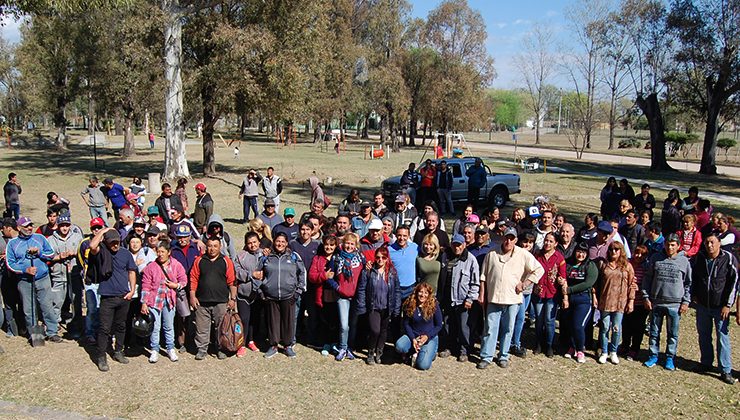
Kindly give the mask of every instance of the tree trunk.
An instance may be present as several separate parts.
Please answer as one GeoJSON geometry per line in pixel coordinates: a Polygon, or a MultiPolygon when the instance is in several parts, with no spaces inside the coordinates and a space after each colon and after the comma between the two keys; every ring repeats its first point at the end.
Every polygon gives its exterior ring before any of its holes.
{"type": "Polygon", "coordinates": [[[535,129],[535,145],[539,145],[541,144],[540,139],[540,129],[539,125],[541,110],[538,110],[535,114],[535,119],[534,123],[535,129]]]}
{"type": "Polygon", "coordinates": [[[421,146],[423,147],[425,145],[427,137],[428,120],[427,122],[425,119],[423,126],[422,142],[421,146]]]}
{"type": "Polygon", "coordinates": [[[203,111],[203,127],[202,131],[203,143],[203,172],[204,176],[210,176],[216,173],[215,153],[214,138],[215,124],[218,119],[214,108],[214,93],[215,87],[207,83],[201,90],[201,100],[203,111]]]}
{"type": "Polygon", "coordinates": [[[129,107],[124,108],[123,118],[124,140],[124,144],[123,148],[122,157],[125,159],[136,155],[135,145],[134,130],[134,112],[133,108],[129,107]]]}
{"type": "Polygon", "coordinates": [[[617,123],[616,118],[616,98],[614,93],[612,93],[610,104],[609,119],[609,144],[608,149],[613,151],[614,147],[614,136],[615,128],[617,123]]]}
{"type": "Polygon", "coordinates": [[[369,139],[369,135],[368,131],[369,125],[369,118],[370,113],[369,112],[365,114],[364,122],[361,137],[363,139],[369,139]]]}
{"type": "Polygon", "coordinates": [[[717,175],[716,161],[717,143],[717,137],[719,130],[718,118],[721,110],[721,103],[713,96],[709,96],[709,104],[707,112],[706,124],[702,155],[699,173],[707,175],[717,175]]]}
{"type": "Polygon", "coordinates": [[[166,18],[164,33],[165,76],[167,83],[167,87],[165,99],[165,153],[163,179],[168,180],[190,177],[186,154],[183,120],[183,96],[181,70],[182,52],[182,27],[183,23],[179,4],[179,0],[162,0],[161,6],[166,18]]]}
{"type": "Polygon", "coordinates": [[[119,136],[123,136],[124,131],[124,127],[123,118],[120,110],[116,110],[114,117],[114,135],[119,136]]]}
{"type": "Polygon", "coordinates": [[[380,121],[380,144],[381,148],[385,148],[388,134],[387,131],[387,117],[385,117],[381,116],[380,121]]]}
{"type": "Polygon", "coordinates": [[[638,96],[636,103],[646,117],[649,125],[651,141],[651,170],[673,170],[667,162],[665,146],[666,146],[664,121],[661,112],[658,100],[657,93],[651,93],[646,97],[638,96]]]}
{"type": "Polygon", "coordinates": [[[415,138],[417,134],[417,129],[418,121],[416,117],[412,116],[410,121],[409,124],[409,146],[413,147],[416,146],[415,142],[415,138]]]}
{"type": "Polygon", "coordinates": [[[91,93],[88,93],[88,122],[87,129],[88,135],[93,135],[95,128],[95,102],[93,98],[91,93]]]}
{"type": "Polygon", "coordinates": [[[151,129],[150,124],[150,114],[148,109],[145,109],[144,116],[144,134],[147,136],[151,129]]]}

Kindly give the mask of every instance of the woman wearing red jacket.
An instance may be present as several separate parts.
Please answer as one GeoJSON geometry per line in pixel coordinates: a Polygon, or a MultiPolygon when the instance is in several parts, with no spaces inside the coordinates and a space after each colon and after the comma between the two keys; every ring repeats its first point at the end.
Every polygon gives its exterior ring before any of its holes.
{"type": "Polygon", "coordinates": [[[545,354],[548,358],[553,357],[553,350],[552,346],[555,333],[555,322],[558,306],[556,297],[559,293],[560,284],[564,284],[567,277],[565,260],[563,256],[556,248],[558,243],[556,235],[551,232],[546,234],[543,243],[543,247],[535,256],[544,269],[544,273],[539,282],[534,287],[532,300],[537,314],[535,327],[537,339],[537,346],[534,353],[539,353],[544,346],[545,354]]]}
{"type": "Polygon", "coordinates": [[[692,214],[689,214],[682,217],[683,229],[678,232],[681,243],[681,250],[683,250],[687,258],[691,258],[700,251],[702,243],[702,236],[700,231],[696,227],[696,216],[692,214]]]}

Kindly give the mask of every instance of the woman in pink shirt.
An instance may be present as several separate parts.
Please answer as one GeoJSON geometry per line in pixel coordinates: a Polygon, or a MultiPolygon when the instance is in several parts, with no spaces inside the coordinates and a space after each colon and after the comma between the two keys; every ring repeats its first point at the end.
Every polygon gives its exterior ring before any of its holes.
{"type": "Polygon", "coordinates": [[[552,346],[555,333],[555,322],[558,305],[556,295],[562,296],[559,284],[565,284],[566,274],[566,264],[563,255],[556,249],[558,242],[555,234],[551,232],[545,235],[542,249],[535,254],[537,261],[541,264],[545,271],[539,282],[534,287],[532,300],[537,314],[535,327],[537,339],[537,346],[534,353],[539,353],[544,346],[545,355],[549,358],[553,356],[552,346]]]}
{"type": "Polygon", "coordinates": [[[157,246],[157,259],[145,267],[142,273],[141,302],[141,313],[145,315],[151,314],[154,326],[150,339],[151,351],[149,362],[154,364],[158,361],[160,345],[160,330],[164,327],[167,354],[171,361],[177,361],[178,357],[174,347],[174,330],[173,326],[176,309],[177,292],[187,286],[187,277],[184,267],[176,260],[171,258],[170,241],[160,241],[157,246]]]}

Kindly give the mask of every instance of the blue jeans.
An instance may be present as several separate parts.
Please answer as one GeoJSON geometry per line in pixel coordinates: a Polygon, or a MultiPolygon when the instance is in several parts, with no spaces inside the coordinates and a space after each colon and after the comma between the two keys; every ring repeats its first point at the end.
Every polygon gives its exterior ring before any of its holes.
{"type": "Polygon", "coordinates": [[[517,348],[521,347],[521,337],[524,325],[526,312],[528,307],[529,307],[532,294],[523,295],[523,303],[519,305],[515,320],[515,324],[513,329],[513,333],[512,342],[511,346],[517,348]]]}
{"type": "Polygon", "coordinates": [[[18,204],[10,204],[5,207],[9,209],[11,213],[13,218],[17,220],[20,216],[20,205],[18,204]]]}
{"type": "Polygon", "coordinates": [[[258,209],[257,196],[243,196],[243,210],[244,222],[250,221],[250,208],[253,213],[256,218],[259,214],[258,209]]]}
{"type": "Polygon", "coordinates": [[[650,325],[649,351],[651,356],[658,356],[660,347],[660,335],[663,323],[663,318],[667,317],[667,340],[666,357],[675,357],[676,353],[679,333],[679,324],[680,316],[678,312],[680,304],[670,305],[671,306],[661,305],[654,305],[650,317],[649,325],[650,325]]]}
{"type": "Polygon", "coordinates": [[[451,195],[451,190],[447,189],[438,189],[437,194],[440,205],[439,212],[440,214],[444,214],[447,212],[454,215],[454,208],[451,195]]]}
{"type": "Polygon", "coordinates": [[[94,283],[89,285],[84,285],[85,291],[86,312],[85,321],[85,334],[87,337],[96,338],[99,325],[99,319],[98,312],[99,314],[100,297],[98,294],[98,290],[99,284],[94,283]]]}
{"type": "Polygon", "coordinates": [[[298,329],[298,324],[300,316],[301,310],[301,300],[302,294],[297,294],[295,298],[295,306],[294,329],[293,333],[294,332],[292,341],[291,345],[295,345],[297,340],[296,337],[298,329]]]}
{"type": "Polygon", "coordinates": [[[106,210],[105,206],[90,206],[89,209],[91,219],[97,218],[101,218],[104,222],[107,228],[107,217],[106,210]]]}
{"type": "Polygon", "coordinates": [[[166,301],[161,311],[154,308],[149,308],[150,312],[153,316],[154,322],[152,333],[150,337],[150,345],[152,352],[156,353],[159,352],[160,346],[160,332],[163,327],[164,331],[166,349],[170,350],[174,349],[174,325],[175,309],[170,307],[170,305],[166,301]]]}
{"type": "Polygon", "coordinates": [[[54,313],[54,309],[52,303],[52,290],[50,276],[46,276],[33,282],[23,279],[18,283],[18,289],[21,295],[23,303],[23,309],[27,326],[32,327],[36,325],[34,322],[38,320],[36,316],[40,308],[44,323],[46,326],[46,332],[47,338],[58,334],[58,321],[54,313]],[[31,298],[32,292],[32,286],[35,291],[35,298],[34,309],[36,314],[33,313],[31,308],[32,302],[31,298]]]}
{"type": "MultiPolygon", "coordinates": [[[[427,370],[431,368],[432,363],[435,359],[437,354],[439,337],[436,336],[423,345],[422,345],[418,353],[414,367],[420,370],[427,370]]],[[[403,335],[395,342],[395,348],[398,353],[403,354],[408,354],[413,348],[411,339],[407,335],[403,335]]]]}
{"type": "Polygon", "coordinates": [[[358,318],[354,306],[352,299],[338,298],[337,305],[339,314],[340,334],[339,348],[345,350],[351,347],[354,343],[354,339],[356,334],[357,318],[358,318]]]}
{"type": "Polygon", "coordinates": [[[585,352],[586,327],[591,321],[591,317],[593,309],[592,304],[592,299],[589,292],[580,293],[569,295],[569,302],[571,314],[571,345],[576,351],[585,352]]]}
{"type": "Polygon", "coordinates": [[[416,284],[411,284],[413,285],[405,286],[400,286],[401,300],[402,302],[412,294],[416,284]]]}
{"type": "Polygon", "coordinates": [[[714,329],[717,334],[716,349],[719,369],[724,373],[730,374],[732,370],[731,355],[731,346],[729,336],[729,319],[722,320],[720,316],[720,308],[707,308],[701,305],[696,305],[696,324],[701,357],[701,364],[705,366],[712,366],[714,359],[714,351],[712,341],[712,330],[714,329]]]}
{"type": "Polygon", "coordinates": [[[499,347],[499,361],[508,360],[512,334],[517,313],[520,305],[503,305],[488,303],[486,307],[486,315],[482,339],[480,356],[481,360],[488,362],[492,362],[497,341],[500,342],[499,347]]]}
{"type": "Polygon", "coordinates": [[[600,311],[601,322],[602,324],[599,333],[599,343],[603,354],[606,354],[616,352],[620,343],[621,339],[622,323],[623,313],[619,312],[614,312],[600,311]],[[611,340],[609,340],[609,334],[611,331],[611,340]]]}
{"type": "Polygon", "coordinates": [[[555,331],[555,323],[558,306],[554,298],[541,298],[535,294],[532,299],[535,308],[536,316],[535,331],[539,343],[544,346],[551,347],[554,339],[555,331]]]}

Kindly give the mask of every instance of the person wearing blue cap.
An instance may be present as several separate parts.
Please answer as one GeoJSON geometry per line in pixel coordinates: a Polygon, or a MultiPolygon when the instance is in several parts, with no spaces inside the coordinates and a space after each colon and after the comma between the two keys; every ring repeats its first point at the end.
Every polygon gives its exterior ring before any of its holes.
{"type": "Polygon", "coordinates": [[[595,261],[607,259],[609,246],[613,241],[612,235],[613,228],[610,222],[602,219],[597,226],[597,235],[587,242],[589,246],[589,260],[595,261]]]}
{"type": "Polygon", "coordinates": [[[284,221],[276,225],[272,232],[273,235],[276,235],[281,232],[286,234],[290,241],[294,240],[298,237],[299,229],[299,224],[295,222],[296,213],[294,208],[289,207],[284,209],[283,217],[284,221]]]}

